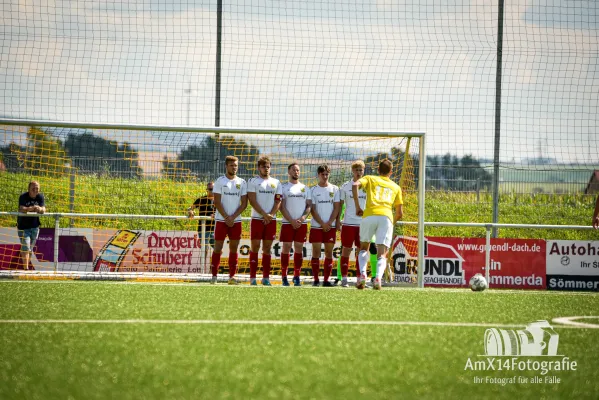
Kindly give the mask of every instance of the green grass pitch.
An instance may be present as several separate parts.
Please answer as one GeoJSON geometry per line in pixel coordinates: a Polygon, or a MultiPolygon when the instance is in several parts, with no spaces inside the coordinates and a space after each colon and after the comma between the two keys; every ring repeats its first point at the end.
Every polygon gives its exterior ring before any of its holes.
{"type": "MultiPolygon", "coordinates": [[[[599,295],[588,293],[571,294],[546,292],[493,290],[477,293],[465,290],[415,289],[386,289],[381,291],[334,288],[235,287],[201,284],[144,284],[93,282],[31,282],[1,281],[0,294],[0,399],[157,399],[244,398],[305,399],[487,398],[492,399],[599,398],[599,329],[567,327],[552,323],[559,336],[558,353],[576,362],[576,370],[563,371],[499,370],[475,370],[466,368],[468,360],[485,361],[483,339],[486,328],[521,329],[529,322],[572,316],[599,316],[599,295]]],[[[564,357],[521,357],[517,360],[560,360],[564,357]]],[[[584,322],[599,324],[599,317],[584,322]]]]}

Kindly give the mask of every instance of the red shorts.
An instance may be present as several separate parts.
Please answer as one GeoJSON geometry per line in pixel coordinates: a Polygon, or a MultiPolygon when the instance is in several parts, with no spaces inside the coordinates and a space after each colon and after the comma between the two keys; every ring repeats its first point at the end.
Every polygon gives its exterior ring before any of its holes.
{"type": "Polygon", "coordinates": [[[240,240],[242,231],[242,222],[235,222],[233,227],[228,227],[225,222],[221,221],[216,221],[214,236],[215,241],[224,241],[228,235],[229,240],[240,240]]]}
{"type": "Polygon", "coordinates": [[[250,236],[251,240],[266,240],[271,241],[276,238],[276,220],[274,219],[267,225],[265,225],[263,220],[255,219],[251,219],[250,230],[250,236]]]}
{"type": "Polygon", "coordinates": [[[298,229],[294,229],[291,224],[283,224],[281,228],[279,241],[284,243],[285,242],[298,242],[305,243],[307,236],[307,224],[302,224],[298,229]]]}
{"type": "Polygon", "coordinates": [[[343,247],[351,248],[354,247],[360,248],[360,237],[359,233],[361,228],[358,226],[343,225],[341,231],[341,242],[343,247]]]}
{"type": "Polygon", "coordinates": [[[324,232],[321,228],[311,228],[309,238],[309,243],[335,243],[336,239],[336,228],[331,228],[328,232],[324,232]]]}

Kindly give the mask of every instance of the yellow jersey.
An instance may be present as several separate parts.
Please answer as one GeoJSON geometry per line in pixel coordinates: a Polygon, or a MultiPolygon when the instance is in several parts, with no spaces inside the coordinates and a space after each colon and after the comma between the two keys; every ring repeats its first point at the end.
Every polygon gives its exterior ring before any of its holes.
{"type": "Polygon", "coordinates": [[[401,188],[387,177],[367,175],[361,178],[359,181],[363,190],[367,195],[366,206],[363,214],[363,218],[374,215],[387,216],[393,223],[394,217],[394,211],[397,206],[403,203],[401,188]]]}

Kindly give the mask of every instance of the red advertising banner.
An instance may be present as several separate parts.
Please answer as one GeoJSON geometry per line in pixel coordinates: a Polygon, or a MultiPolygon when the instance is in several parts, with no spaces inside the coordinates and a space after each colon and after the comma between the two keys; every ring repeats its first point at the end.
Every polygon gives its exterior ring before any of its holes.
{"type": "MultiPolygon", "coordinates": [[[[527,239],[505,239],[491,239],[490,288],[533,289],[544,290],[546,286],[546,244],[545,240],[527,239]]],[[[466,287],[469,280],[474,274],[479,273],[485,275],[485,238],[463,238],[427,237],[425,245],[425,267],[424,274],[425,286],[452,287],[466,287]]],[[[416,265],[417,255],[405,250],[416,246],[404,246],[403,241],[415,240],[410,238],[398,238],[394,244],[393,254],[395,274],[395,280],[399,282],[408,282],[416,278],[416,265]]]]}

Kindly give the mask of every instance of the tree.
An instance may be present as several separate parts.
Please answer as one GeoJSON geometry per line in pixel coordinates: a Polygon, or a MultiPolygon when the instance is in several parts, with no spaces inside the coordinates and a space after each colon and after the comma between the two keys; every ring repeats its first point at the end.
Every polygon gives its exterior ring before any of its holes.
{"type": "Polygon", "coordinates": [[[52,134],[37,127],[31,127],[27,133],[27,144],[23,158],[23,165],[25,170],[35,175],[61,175],[67,172],[67,165],[70,161],[60,140],[55,138],[52,134]]]}
{"type": "Polygon", "coordinates": [[[174,160],[164,157],[161,173],[165,177],[176,180],[186,180],[200,178],[204,180],[214,179],[224,172],[223,163],[227,155],[236,155],[239,159],[239,164],[238,175],[244,177],[249,177],[257,173],[256,163],[260,156],[260,152],[256,146],[250,145],[244,141],[225,136],[218,139],[209,135],[200,145],[191,145],[183,149],[174,160]],[[217,157],[219,161],[217,164],[217,157]]]}
{"type": "Polygon", "coordinates": [[[6,146],[0,147],[0,161],[4,167],[4,170],[8,172],[18,172],[22,170],[22,162],[20,160],[26,152],[26,148],[15,143],[11,142],[10,144],[6,146]]]}
{"type": "Polygon", "coordinates": [[[79,173],[87,173],[104,174],[109,176],[133,178],[140,178],[142,175],[142,170],[139,164],[139,153],[127,141],[120,145],[115,141],[109,141],[101,137],[86,132],[82,134],[69,133],[67,140],[65,142],[65,148],[67,152],[72,159],[72,166],[78,169],[79,173]]]}

